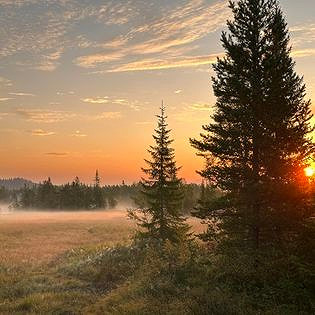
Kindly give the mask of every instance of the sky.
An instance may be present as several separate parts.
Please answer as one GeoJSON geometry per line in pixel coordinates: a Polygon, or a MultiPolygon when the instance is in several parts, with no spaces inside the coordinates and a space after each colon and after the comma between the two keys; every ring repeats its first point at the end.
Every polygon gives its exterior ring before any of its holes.
{"type": "MultiPolygon", "coordinates": [[[[98,168],[103,184],[130,183],[140,180],[143,159],[148,157],[146,150],[152,142],[152,132],[156,125],[156,115],[163,99],[167,107],[168,120],[172,133],[177,162],[182,168],[180,175],[188,182],[201,182],[196,170],[203,168],[203,161],[190,146],[188,137],[198,137],[202,124],[208,124],[215,100],[211,86],[212,64],[223,52],[220,42],[220,35],[231,15],[225,0],[80,0],[0,0],[0,177],[23,177],[39,182],[50,176],[53,182],[58,184],[70,181],[76,176],[89,184],[98,168]]],[[[292,54],[296,62],[296,70],[305,80],[308,98],[315,99],[315,0],[280,0],[291,34],[292,54]]]]}

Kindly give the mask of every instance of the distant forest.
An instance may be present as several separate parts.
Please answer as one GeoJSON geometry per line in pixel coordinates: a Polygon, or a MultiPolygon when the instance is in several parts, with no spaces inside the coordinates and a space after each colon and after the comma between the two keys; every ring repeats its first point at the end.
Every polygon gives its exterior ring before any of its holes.
{"type": "MultiPolygon", "coordinates": [[[[101,186],[98,173],[96,173],[93,185],[88,185],[84,183],[77,177],[71,182],[63,185],[54,185],[50,178],[38,184],[28,180],[20,178],[8,179],[0,179],[0,202],[10,203],[13,208],[18,209],[68,210],[89,209],[114,209],[118,204],[123,207],[135,207],[142,197],[141,192],[142,183],[134,183],[130,185],[123,183],[119,185],[107,185],[101,186]]],[[[203,185],[182,183],[181,188],[184,197],[182,201],[181,207],[182,213],[190,213],[197,205],[203,189],[203,185]]]]}
{"type": "Polygon", "coordinates": [[[24,188],[26,186],[30,187],[35,185],[36,184],[31,181],[23,178],[10,178],[6,179],[0,179],[0,186],[1,188],[5,188],[7,190],[16,190],[24,188]]]}

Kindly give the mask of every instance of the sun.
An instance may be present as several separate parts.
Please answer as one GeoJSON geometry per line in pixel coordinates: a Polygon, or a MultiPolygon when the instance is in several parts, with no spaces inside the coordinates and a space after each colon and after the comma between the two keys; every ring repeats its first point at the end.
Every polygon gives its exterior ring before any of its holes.
{"type": "Polygon", "coordinates": [[[312,177],[315,173],[315,171],[313,167],[310,166],[304,169],[304,171],[306,176],[308,177],[312,177]]]}

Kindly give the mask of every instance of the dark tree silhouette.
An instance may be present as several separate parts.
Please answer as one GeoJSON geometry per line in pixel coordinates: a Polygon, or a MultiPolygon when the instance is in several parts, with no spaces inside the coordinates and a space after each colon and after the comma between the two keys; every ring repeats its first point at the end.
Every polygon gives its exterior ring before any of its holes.
{"type": "Polygon", "coordinates": [[[148,151],[151,157],[151,160],[145,160],[147,167],[142,169],[148,178],[142,180],[142,186],[143,202],[139,202],[139,209],[131,210],[129,212],[130,217],[136,220],[138,224],[141,228],[139,232],[139,236],[162,241],[169,240],[173,242],[177,242],[184,238],[188,231],[188,227],[180,211],[182,206],[183,193],[181,187],[181,180],[176,176],[179,169],[176,165],[174,151],[171,147],[173,140],[170,139],[170,130],[167,129],[167,125],[164,105],[162,102],[161,113],[158,117],[158,125],[153,136],[155,143],[148,151]]]}
{"type": "Polygon", "coordinates": [[[96,171],[94,180],[93,195],[94,203],[93,207],[96,208],[106,208],[106,199],[104,198],[104,194],[100,185],[100,182],[101,180],[97,169],[96,171]]]}
{"type": "Polygon", "coordinates": [[[191,139],[192,144],[208,161],[206,169],[200,174],[223,190],[226,194],[213,208],[209,208],[206,217],[220,223],[219,236],[233,244],[256,250],[270,245],[283,246],[297,236],[307,218],[311,216],[313,209],[310,203],[310,193],[304,171],[308,158],[314,151],[314,146],[308,137],[312,129],[310,125],[311,114],[309,101],[305,101],[305,87],[302,79],[294,71],[294,63],[290,55],[289,37],[286,22],[276,0],[242,0],[236,3],[230,0],[230,6],[234,15],[234,20],[228,22],[229,33],[223,32],[221,40],[226,53],[225,57],[218,60],[214,67],[217,76],[213,78],[214,90],[217,100],[211,124],[205,126],[200,140],[191,139]]]}

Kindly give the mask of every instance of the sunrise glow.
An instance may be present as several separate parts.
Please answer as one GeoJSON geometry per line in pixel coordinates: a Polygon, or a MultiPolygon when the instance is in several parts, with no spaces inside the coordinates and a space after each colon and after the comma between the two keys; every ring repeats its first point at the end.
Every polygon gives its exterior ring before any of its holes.
{"type": "MultiPolygon", "coordinates": [[[[83,181],[91,183],[97,168],[104,184],[131,183],[140,179],[147,146],[151,144],[153,130],[156,126],[155,116],[163,99],[167,107],[167,113],[178,164],[182,166],[180,176],[190,182],[200,182],[201,178],[195,171],[203,168],[203,160],[197,157],[189,142],[190,137],[198,137],[203,125],[208,124],[215,100],[210,83],[213,62],[224,53],[219,39],[231,14],[227,1],[208,0],[160,1],[129,1],[87,1],[88,5],[83,1],[21,1],[7,0],[0,2],[0,28],[2,32],[0,50],[0,123],[1,143],[0,154],[1,176],[5,178],[22,177],[38,182],[50,177],[54,183],[60,184],[70,181],[77,175],[83,181]]],[[[315,99],[314,62],[315,55],[314,18],[315,1],[305,0],[298,1],[282,0],[281,4],[289,24],[293,47],[292,54],[297,64],[296,71],[304,75],[308,98],[315,99]]]]}
{"type": "Polygon", "coordinates": [[[314,176],[315,172],[314,168],[310,166],[304,169],[305,174],[307,177],[311,177],[314,176]]]}

